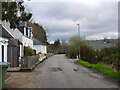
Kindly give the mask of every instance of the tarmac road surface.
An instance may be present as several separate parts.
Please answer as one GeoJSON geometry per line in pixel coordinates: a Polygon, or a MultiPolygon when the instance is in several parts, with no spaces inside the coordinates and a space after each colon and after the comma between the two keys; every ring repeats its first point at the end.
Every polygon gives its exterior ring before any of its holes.
{"type": "Polygon", "coordinates": [[[49,58],[45,61],[37,66],[34,71],[35,72],[39,72],[36,77],[36,80],[38,84],[38,87],[36,88],[118,88],[118,85],[116,80],[111,79],[99,74],[85,68],[85,67],[75,64],[73,60],[71,59],[67,59],[64,54],[59,54],[61,55],[55,55],[49,58]]]}

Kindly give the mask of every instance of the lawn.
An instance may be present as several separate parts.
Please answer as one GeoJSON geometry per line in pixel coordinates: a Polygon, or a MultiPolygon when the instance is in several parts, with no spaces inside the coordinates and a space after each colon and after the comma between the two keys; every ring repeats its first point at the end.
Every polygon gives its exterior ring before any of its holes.
{"type": "Polygon", "coordinates": [[[120,72],[116,71],[115,71],[112,69],[104,65],[99,63],[97,64],[91,64],[87,62],[82,60],[78,60],[77,62],[76,60],[76,63],[88,68],[90,68],[99,72],[102,74],[103,74],[115,79],[120,80],[119,75],[120,77],[120,72]]]}

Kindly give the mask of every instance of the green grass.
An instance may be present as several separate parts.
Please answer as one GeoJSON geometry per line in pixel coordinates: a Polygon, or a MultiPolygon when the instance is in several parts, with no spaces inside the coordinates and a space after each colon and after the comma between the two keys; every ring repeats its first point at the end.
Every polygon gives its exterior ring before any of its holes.
{"type": "Polygon", "coordinates": [[[90,68],[99,72],[104,75],[106,75],[112,78],[120,80],[119,76],[120,74],[120,72],[116,71],[115,71],[112,69],[104,65],[99,63],[97,64],[91,64],[87,62],[82,60],[78,60],[77,62],[76,60],[76,63],[88,68],[90,68]]]}
{"type": "Polygon", "coordinates": [[[70,59],[71,58],[68,54],[67,57],[68,58],[70,59]]]}
{"type": "Polygon", "coordinates": [[[42,61],[39,62],[41,63],[47,59],[49,57],[44,58],[42,61]]]}

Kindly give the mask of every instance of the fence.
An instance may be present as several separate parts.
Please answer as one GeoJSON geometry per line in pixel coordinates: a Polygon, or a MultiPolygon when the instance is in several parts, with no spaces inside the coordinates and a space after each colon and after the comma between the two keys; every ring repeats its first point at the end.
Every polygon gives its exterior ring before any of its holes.
{"type": "Polygon", "coordinates": [[[21,60],[21,69],[31,69],[29,68],[36,64],[39,60],[39,55],[34,55],[36,56],[30,56],[22,57],[21,60]]]}

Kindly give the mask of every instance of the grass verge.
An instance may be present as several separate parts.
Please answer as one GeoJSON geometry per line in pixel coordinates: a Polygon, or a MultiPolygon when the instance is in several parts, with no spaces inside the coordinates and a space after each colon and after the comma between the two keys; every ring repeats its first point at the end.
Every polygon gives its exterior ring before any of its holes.
{"type": "Polygon", "coordinates": [[[49,57],[44,58],[42,61],[39,62],[41,63],[47,59],[49,57]]]}
{"type": "Polygon", "coordinates": [[[119,76],[120,74],[120,72],[116,71],[115,71],[112,69],[104,65],[99,63],[97,64],[91,64],[87,62],[82,60],[78,60],[77,62],[76,60],[76,63],[88,68],[90,68],[99,72],[104,75],[108,76],[115,79],[120,80],[119,76]]]}

